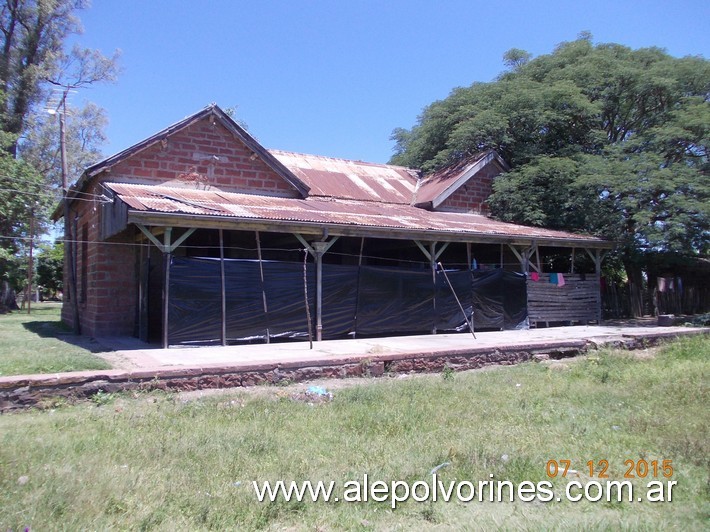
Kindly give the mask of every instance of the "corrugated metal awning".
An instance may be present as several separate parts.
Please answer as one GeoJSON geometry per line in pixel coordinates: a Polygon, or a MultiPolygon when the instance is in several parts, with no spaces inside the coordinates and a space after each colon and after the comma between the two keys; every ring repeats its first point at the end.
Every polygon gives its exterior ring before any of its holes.
{"type": "Polygon", "coordinates": [[[434,240],[447,241],[539,241],[552,245],[586,247],[611,248],[613,243],[590,236],[500,222],[482,215],[474,214],[429,211],[409,205],[365,201],[316,198],[298,199],[225,192],[213,189],[208,190],[137,184],[103,183],[123,202],[129,207],[129,218],[163,220],[165,225],[216,227],[220,220],[249,224],[255,222],[269,225],[275,232],[292,225],[334,229],[340,229],[340,233],[331,231],[331,234],[374,235],[395,238],[418,238],[426,234],[434,240]]]}

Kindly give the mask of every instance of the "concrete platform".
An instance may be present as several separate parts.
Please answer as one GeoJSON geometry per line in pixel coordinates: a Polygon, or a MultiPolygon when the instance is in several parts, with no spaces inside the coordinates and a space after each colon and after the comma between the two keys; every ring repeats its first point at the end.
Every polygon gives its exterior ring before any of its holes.
{"type": "Polygon", "coordinates": [[[603,326],[583,326],[477,333],[475,340],[470,333],[341,340],[314,342],[312,350],[308,341],[219,347],[179,347],[161,349],[130,338],[96,338],[106,351],[95,353],[112,363],[114,370],[0,377],[0,411],[30,406],[44,406],[58,397],[71,398],[87,397],[100,391],[108,392],[135,389],[189,390],[246,386],[329,378],[441,371],[446,367],[456,370],[473,369],[491,365],[509,365],[536,358],[573,356],[605,346],[633,349],[650,346],[675,337],[710,333],[710,328],[607,325],[603,326]]]}
{"type": "Polygon", "coordinates": [[[376,355],[401,355],[424,356],[443,353],[519,348],[552,349],[582,342],[603,345],[627,340],[692,334],[703,329],[692,329],[685,327],[669,327],[612,325],[614,326],[577,326],[505,331],[478,332],[475,339],[470,333],[404,336],[363,339],[349,339],[314,342],[311,350],[308,341],[224,346],[158,348],[131,338],[96,338],[98,342],[112,352],[109,359],[114,365],[128,369],[134,368],[197,367],[228,365],[278,363],[309,363],[346,358],[367,358],[376,355]]]}

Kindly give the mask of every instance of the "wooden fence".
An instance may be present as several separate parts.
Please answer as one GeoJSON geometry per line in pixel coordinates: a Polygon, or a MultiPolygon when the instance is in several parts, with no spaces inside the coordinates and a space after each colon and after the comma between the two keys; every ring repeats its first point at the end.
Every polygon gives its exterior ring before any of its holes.
{"type": "Polygon", "coordinates": [[[565,274],[563,275],[565,283],[563,287],[549,282],[551,274],[540,274],[538,282],[528,278],[527,282],[528,316],[531,326],[538,326],[543,323],[547,325],[561,322],[570,323],[575,322],[586,323],[599,321],[601,310],[600,285],[595,274],[565,274]]]}

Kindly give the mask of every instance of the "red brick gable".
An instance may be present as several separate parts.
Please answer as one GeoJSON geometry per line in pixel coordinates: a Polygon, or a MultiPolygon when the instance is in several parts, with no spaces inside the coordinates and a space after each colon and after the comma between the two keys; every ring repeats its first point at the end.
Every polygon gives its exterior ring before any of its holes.
{"type": "Polygon", "coordinates": [[[165,184],[201,188],[212,187],[231,192],[251,193],[285,197],[301,197],[300,192],[276,172],[219,121],[206,117],[172,134],[160,141],[123,159],[102,175],[102,180],[148,184],[165,184]]]}
{"type": "Polygon", "coordinates": [[[491,163],[487,165],[469,179],[436,208],[437,211],[466,212],[472,212],[486,215],[490,213],[487,201],[492,192],[493,179],[501,173],[501,169],[496,165],[491,163]]]}

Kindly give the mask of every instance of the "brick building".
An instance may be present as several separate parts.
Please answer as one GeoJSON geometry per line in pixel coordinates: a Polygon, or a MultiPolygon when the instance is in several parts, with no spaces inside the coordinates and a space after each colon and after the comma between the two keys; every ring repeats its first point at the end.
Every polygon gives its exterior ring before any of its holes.
{"type": "MultiPolygon", "coordinates": [[[[405,323],[415,310],[404,303],[394,309],[372,300],[365,312],[362,268],[379,268],[371,279],[388,275],[393,271],[427,273],[436,285],[437,264],[460,271],[496,269],[543,274],[547,255],[579,251],[593,263],[592,276],[576,279],[572,259],[566,291],[579,288],[586,295],[566,310],[567,320],[598,320],[598,273],[603,251],[611,244],[589,236],[502,223],[487,217],[487,202],[494,178],[508,167],[495,152],[481,153],[427,176],[408,168],[265,149],[218,107],[213,104],[129,148],[88,168],[68,193],[73,257],[65,266],[65,286],[76,283],[76,302],[64,301],[63,320],[71,325],[76,304],[83,335],[131,335],[165,344],[243,341],[288,337],[289,301],[301,298],[298,312],[305,314],[304,288],[309,289],[317,338],[344,337],[348,335],[419,331],[415,322],[405,323]],[[335,284],[353,286],[356,292],[334,297],[335,285],[324,289],[324,279],[335,271],[344,276],[335,284]],[[309,254],[306,286],[296,281],[295,266],[302,263],[305,249],[309,254]],[[383,330],[365,326],[367,312],[374,323],[389,322],[383,330]],[[352,300],[351,310],[330,311],[345,300],[352,300]],[[287,293],[275,284],[292,277],[287,293]],[[278,265],[290,265],[291,270],[268,273],[278,265]],[[248,302],[243,294],[254,288],[258,289],[248,302]]],[[[425,314],[435,308],[438,318],[420,319],[422,329],[440,330],[445,298],[437,287],[424,289],[425,314]]],[[[571,299],[561,289],[554,294],[556,298],[571,299]]]]}

